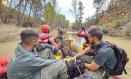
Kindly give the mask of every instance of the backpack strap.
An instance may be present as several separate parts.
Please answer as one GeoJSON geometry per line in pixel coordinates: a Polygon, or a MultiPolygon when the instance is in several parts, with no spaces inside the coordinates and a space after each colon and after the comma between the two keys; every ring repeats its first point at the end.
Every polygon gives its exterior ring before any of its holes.
{"type": "Polygon", "coordinates": [[[128,74],[125,68],[124,66],[124,73],[127,74],[128,74]]]}
{"type": "Polygon", "coordinates": [[[50,39],[49,38],[53,36],[49,36],[47,37],[48,41],[47,43],[51,45],[52,45],[50,39]]]}

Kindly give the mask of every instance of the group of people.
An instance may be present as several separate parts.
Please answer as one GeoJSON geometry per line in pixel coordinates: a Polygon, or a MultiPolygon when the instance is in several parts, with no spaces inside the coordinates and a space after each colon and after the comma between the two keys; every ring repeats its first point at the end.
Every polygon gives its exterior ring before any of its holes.
{"type": "Polygon", "coordinates": [[[115,65],[116,65],[117,61],[114,51],[110,48],[105,46],[103,40],[103,34],[101,30],[96,26],[91,26],[88,31],[89,32],[86,32],[81,29],[78,33],[77,35],[80,37],[84,37],[86,41],[83,45],[85,45],[84,46],[83,50],[72,55],[72,57],[68,58],[65,57],[60,59],[59,60],[55,58],[55,54],[59,53],[63,54],[61,48],[62,44],[63,45],[62,41],[64,40],[62,36],[63,35],[61,31],[57,33],[59,38],[53,38],[50,34],[51,29],[49,25],[45,24],[40,27],[42,33],[38,34],[38,33],[32,30],[25,30],[20,33],[21,42],[19,42],[15,50],[12,54],[9,62],[8,65],[7,73],[8,79],[108,79],[113,76],[111,75],[107,72],[106,73],[106,69],[114,69],[115,65]]]}

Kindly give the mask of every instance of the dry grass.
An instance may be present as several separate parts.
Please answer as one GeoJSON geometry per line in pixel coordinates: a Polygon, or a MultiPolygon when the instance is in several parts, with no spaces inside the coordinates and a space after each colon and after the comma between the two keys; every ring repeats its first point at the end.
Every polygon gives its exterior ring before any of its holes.
{"type": "Polygon", "coordinates": [[[4,42],[18,39],[19,38],[19,34],[24,28],[17,27],[14,25],[8,25],[0,24],[0,42],[4,42]]]}

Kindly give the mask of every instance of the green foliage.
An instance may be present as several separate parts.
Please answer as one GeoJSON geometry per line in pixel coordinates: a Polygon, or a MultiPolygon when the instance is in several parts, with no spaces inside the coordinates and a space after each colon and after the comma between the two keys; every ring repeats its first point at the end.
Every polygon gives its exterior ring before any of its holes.
{"type": "Polygon", "coordinates": [[[72,25],[72,29],[74,30],[78,30],[80,28],[78,20],[76,20],[72,25]]]}
{"type": "Polygon", "coordinates": [[[46,21],[47,24],[48,22],[48,24],[53,26],[51,27],[68,27],[69,25],[69,21],[67,20],[66,19],[65,15],[60,14],[55,11],[54,8],[50,2],[46,4],[44,8],[44,17],[46,21]]]}
{"type": "Polygon", "coordinates": [[[47,3],[44,8],[44,17],[49,25],[50,24],[51,24],[52,15],[53,5],[52,7],[51,3],[47,3]]]}
{"type": "Polygon", "coordinates": [[[96,15],[86,18],[86,20],[83,24],[82,23],[83,27],[87,27],[98,24],[99,20],[100,19],[96,16],[98,15],[96,15]]]}

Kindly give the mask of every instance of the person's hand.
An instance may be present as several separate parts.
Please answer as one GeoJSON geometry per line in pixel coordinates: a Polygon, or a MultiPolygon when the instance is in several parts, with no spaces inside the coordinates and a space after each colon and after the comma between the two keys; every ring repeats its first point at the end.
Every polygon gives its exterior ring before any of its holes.
{"type": "Polygon", "coordinates": [[[59,49],[57,52],[61,53],[62,55],[62,51],[59,49]]]}
{"type": "Polygon", "coordinates": [[[70,56],[66,56],[68,57],[64,58],[64,61],[69,62],[71,61],[71,57],[70,56]]]}
{"type": "Polygon", "coordinates": [[[58,50],[56,54],[55,53],[55,58],[59,60],[60,58],[61,60],[63,56],[61,50],[58,50]]]}
{"type": "Polygon", "coordinates": [[[72,61],[76,61],[77,57],[75,56],[71,58],[72,61]]]}

